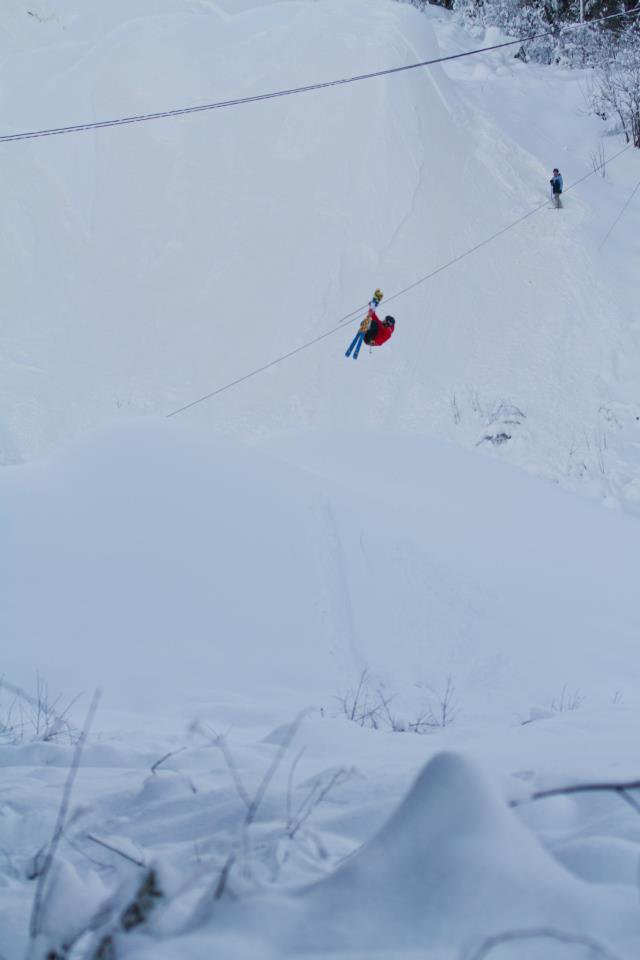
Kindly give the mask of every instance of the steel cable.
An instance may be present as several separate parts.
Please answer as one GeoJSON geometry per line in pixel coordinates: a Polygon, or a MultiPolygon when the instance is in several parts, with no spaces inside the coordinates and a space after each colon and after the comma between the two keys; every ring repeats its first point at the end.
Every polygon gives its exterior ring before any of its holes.
{"type": "Polygon", "coordinates": [[[409,64],[333,80],[254,95],[167,110],[100,121],[95,121],[45,129],[0,135],[0,143],[4,143],[108,128],[191,114],[254,103],[340,86],[426,67],[526,43],[568,30],[579,29],[609,20],[630,16],[640,11],[640,5],[632,9],[587,21],[570,24],[506,42],[409,64]]]}
{"type": "MultiPolygon", "coordinates": [[[[366,309],[367,305],[365,304],[342,317],[335,326],[284,354],[192,401],[170,412],[166,417],[170,418],[222,393],[311,347],[335,333],[342,330],[366,309]]],[[[473,246],[405,287],[384,298],[385,302],[389,302],[414,289],[482,248],[549,205],[546,200],[473,246]]],[[[597,173],[605,165],[616,159],[633,146],[629,142],[625,147],[570,184],[564,192],[568,192],[597,173]]]]}

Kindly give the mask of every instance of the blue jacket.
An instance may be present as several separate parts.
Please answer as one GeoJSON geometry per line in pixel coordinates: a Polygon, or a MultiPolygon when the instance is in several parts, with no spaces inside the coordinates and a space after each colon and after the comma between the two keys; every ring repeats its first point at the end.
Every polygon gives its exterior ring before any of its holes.
{"type": "Polygon", "coordinates": [[[551,178],[550,182],[552,189],[552,193],[562,193],[563,189],[563,179],[560,173],[551,178]]]}

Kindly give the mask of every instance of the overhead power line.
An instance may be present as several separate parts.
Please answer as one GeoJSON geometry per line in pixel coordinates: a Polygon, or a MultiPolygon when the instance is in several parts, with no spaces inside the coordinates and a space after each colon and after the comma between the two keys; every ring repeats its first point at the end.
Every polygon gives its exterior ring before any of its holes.
{"type": "Polygon", "coordinates": [[[95,121],[45,129],[0,135],[0,143],[4,143],[108,128],[192,114],[271,100],[354,83],[379,77],[392,75],[447,62],[478,54],[490,52],[539,39],[568,30],[579,29],[606,21],[630,16],[640,11],[640,5],[632,9],[587,21],[570,24],[506,42],[405,65],[328,81],[215,102],[100,121],[95,121]]]}
{"type": "MultiPolygon", "coordinates": [[[[344,329],[344,325],[351,323],[368,307],[366,303],[342,317],[336,325],[308,341],[237,378],[178,408],[167,414],[167,418],[171,418],[248,380],[311,347],[332,335],[344,329]]],[[[545,200],[507,225],[443,264],[401,289],[384,298],[386,303],[396,299],[419,286],[482,248],[548,206],[549,201],[545,200]]],[[[564,192],[568,192],[597,173],[605,165],[616,159],[634,145],[629,142],[625,147],[610,157],[605,159],[593,169],[569,185],[564,192]]]]}
{"type": "Polygon", "coordinates": [[[627,199],[622,208],[598,247],[598,251],[599,253],[615,227],[623,215],[640,186],[640,181],[638,181],[633,190],[627,199]]]}

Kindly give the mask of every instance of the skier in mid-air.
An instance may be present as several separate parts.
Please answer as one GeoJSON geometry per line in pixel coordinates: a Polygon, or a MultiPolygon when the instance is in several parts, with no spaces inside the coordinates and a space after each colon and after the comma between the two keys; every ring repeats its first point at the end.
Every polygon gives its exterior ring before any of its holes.
{"type": "Polygon", "coordinates": [[[368,326],[364,333],[363,339],[365,344],[372,346],[379,346],[386,342],[393,334],[395,327],[395,319],[391,316],[386,316],[382,322],[371,307],[368,314],[368,326]]]}
{"type": "Polygon", "coordinates": [[[552,178],[551,177],[550,182],[552,193],[552,198],[555,205],[558,209],[562,206],[560,197],[563,191],[563,178],[558,168],[554,168],[552,178]]]}
{"type": "Polygon", "coordinates": [[[373,299],[369,302],[367,315],[361,323],[358,331],[346,352],[345,356],[357,359],[363,342],[371,346],[379,346],[385,343],[393,334],[395,327],[395,319],[391,316],[386,316],[382,322],[375,311],[383,297],[382,292],[378,289],[374,292],[373,299]]]}

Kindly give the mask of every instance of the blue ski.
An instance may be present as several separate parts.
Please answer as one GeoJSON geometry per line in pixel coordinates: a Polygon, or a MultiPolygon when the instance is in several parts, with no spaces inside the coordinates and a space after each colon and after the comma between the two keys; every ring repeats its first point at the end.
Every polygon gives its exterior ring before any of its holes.
{"type": "Polygon", "coordinates": [[[363,336],[363,334],[359,329],[348,348],[345,354],[345,357],[350,357],[353,352],[353,358],[356,359],[359,351],[363,336]]]}
{"type": "Polygon", "coordinates": [[[362,322],[359,329],[345,353],[345,357],[353,356],[354,361],[358,358],[361,347],[364,340],[364,336],[370,322],[372,312],[376,309],[383,297],[382,292],[377,288],[372,299],[369,303],[368,308],[369,308],[367,316],[362,322]]]}
{"type": "Polygon", "coordinates": [[[355,360],[358,358],[361,347],[364,341],[364,333],[360,332],[358,343],[357,343],[353,353],[353,359],[355,360]]]}

